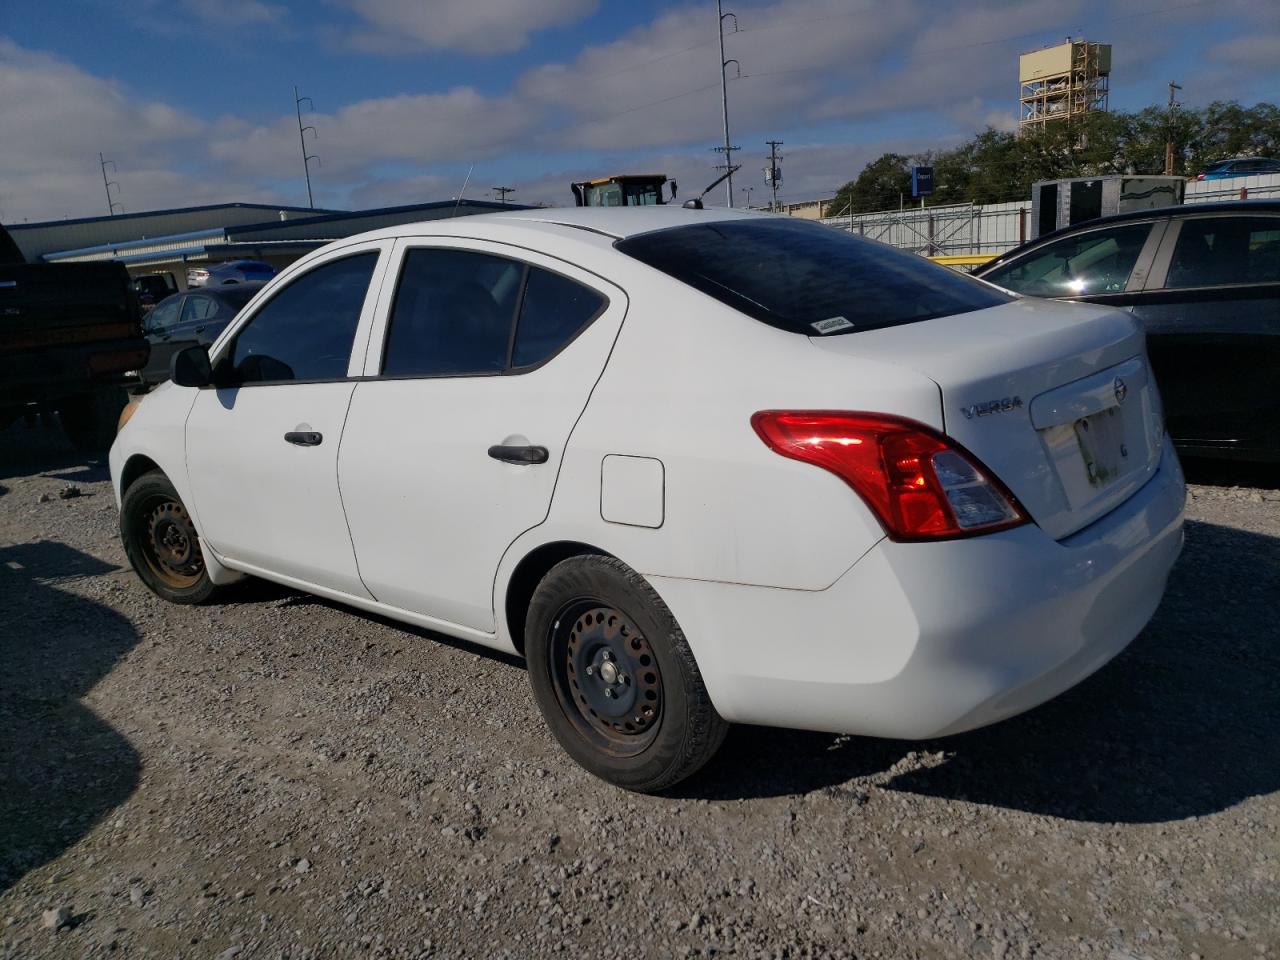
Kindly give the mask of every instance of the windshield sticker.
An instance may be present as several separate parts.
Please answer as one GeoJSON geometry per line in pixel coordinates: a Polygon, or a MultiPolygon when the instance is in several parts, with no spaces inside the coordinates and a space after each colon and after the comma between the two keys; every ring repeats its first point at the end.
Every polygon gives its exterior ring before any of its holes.
{"type": "Polygon", "coordinates": [[[810,323],[810,326],[821,334],[825,334],[853,328],[855,325],[843,316],[837,316],[810,323]]]}

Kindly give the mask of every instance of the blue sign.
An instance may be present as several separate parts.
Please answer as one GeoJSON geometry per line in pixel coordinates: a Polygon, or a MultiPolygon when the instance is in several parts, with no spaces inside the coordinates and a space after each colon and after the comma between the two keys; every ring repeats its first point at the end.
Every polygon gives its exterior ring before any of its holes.
{"type": "Polygon", "coordinates": [[[912,197],[922,197],[930,195],[934,192],[934,169],[930,166],[912,166],[911,171],[912,197]]]}

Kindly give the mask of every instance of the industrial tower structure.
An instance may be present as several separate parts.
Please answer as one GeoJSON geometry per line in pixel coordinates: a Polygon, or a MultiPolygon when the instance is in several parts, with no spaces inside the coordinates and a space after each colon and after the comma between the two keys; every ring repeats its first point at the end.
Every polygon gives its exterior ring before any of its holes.
{"type": "Polygon", "coordinates": [[[1069,39],[1064,43],[1020,56],[1020,132],[1042,127],[1049,122],[1076,117],[1096,110],[1107,111],[1112,45],[1069,39]]]}

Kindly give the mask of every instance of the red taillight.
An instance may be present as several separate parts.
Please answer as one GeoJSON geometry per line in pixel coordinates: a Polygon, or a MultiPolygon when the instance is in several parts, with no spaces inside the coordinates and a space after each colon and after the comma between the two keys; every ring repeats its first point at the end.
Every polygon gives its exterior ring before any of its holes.
{"type": "Polygon", "coordinates": [[[764,442],[778,454],[826,469],[847,482],[873,510],[892,540],[907,541],[952,538],[992,532],[1026,523],[1028,518],[1010,493],[961,447],[921,423],[886,415],[832,411],[761,411],[752,416],[752,425],[764,442]]]}

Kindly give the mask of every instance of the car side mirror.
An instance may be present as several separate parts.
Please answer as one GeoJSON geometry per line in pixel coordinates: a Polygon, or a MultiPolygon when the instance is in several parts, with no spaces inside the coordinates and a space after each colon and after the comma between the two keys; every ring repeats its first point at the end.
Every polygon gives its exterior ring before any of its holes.
{"type": "Polygon", "coordinates": [[[206,346],[193,346],[174,353],[171,362],[171,381],[179,386],[200,388],[210,386],[213,382],[213,372],[206,346]]]}

